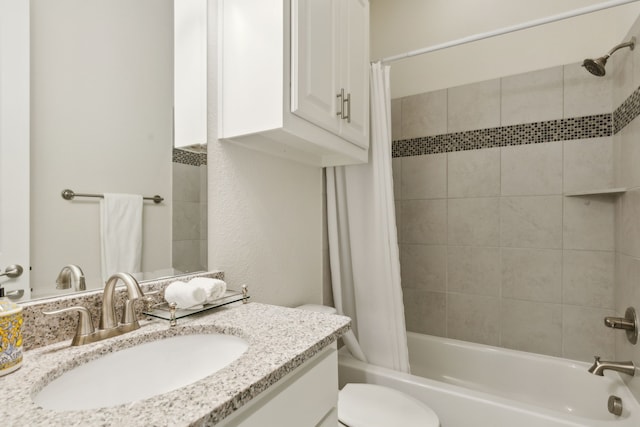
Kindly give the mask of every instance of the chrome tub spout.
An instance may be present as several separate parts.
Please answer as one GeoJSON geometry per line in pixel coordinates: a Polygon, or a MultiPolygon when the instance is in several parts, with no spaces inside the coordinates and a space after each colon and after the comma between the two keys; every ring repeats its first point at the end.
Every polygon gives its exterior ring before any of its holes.
{"type": "Polygon", "coordinates": [[[600,376],[604,376],[604,371],[608,370],[612,370],[620,372],[631,376],[635,376],[635,364],[631,361],[620,362],[610,361],[601,361],[599,356],[595,356],[594,364],[587,371],[593,374],[600,376]]]}

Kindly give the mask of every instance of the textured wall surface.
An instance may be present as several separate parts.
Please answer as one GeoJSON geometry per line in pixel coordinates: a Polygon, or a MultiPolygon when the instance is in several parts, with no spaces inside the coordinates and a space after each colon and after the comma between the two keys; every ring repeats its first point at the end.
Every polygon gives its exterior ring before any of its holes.
{"type": "MultiPolygon", "coordinates": [[[[217,45],[215,32],[209,32],[209,106],[208,185],[209,215],[208,219],[209,269],[219,269],[225,272],[225,277],[230,286],[248,285],[252,300],[279,305],[293,306],[305,303],[322,303],[322,169],[303,165],[217,140],[217,95],[215,89],[217,85],[216,58],[217,45]]],[[[209,22],[216,22],[216,6],[209,5],[209,22]]]]}

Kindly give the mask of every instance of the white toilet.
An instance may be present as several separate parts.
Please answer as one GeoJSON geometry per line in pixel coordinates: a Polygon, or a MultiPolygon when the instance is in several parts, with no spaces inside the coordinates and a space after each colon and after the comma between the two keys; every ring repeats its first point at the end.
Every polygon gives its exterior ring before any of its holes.
{"type": "MultiPolygon", "coordinates": [[[[439,418],[434,411],[422,402],[404,393],[391,388],[372,384],[349,383],[339,392],[338,403],[338,418],[340,426],[351,427],[385,427],[392,426],[415,427],[440,427],[439,418]]],[[[319,305],[307,304],[296,308],[312,311],[336,314],[336,308],[319,305]]],[[[343,338],[347,341],[356,339],[352,331],[348,331],[343,338]]]]}

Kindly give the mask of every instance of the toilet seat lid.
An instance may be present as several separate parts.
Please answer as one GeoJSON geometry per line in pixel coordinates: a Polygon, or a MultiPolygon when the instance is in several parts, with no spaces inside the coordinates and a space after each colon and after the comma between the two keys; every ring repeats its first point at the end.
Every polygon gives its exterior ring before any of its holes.
{"type": "Polygon", "coordinates": [[[437,427],[441,424],[435,412],[425,404],[406,394],[387,387],[370,384],[354,384],[348,384],[339,392],[338,409],[338,420],[350,427],[385,427],[392,426],[415,427],[437,427]]]}

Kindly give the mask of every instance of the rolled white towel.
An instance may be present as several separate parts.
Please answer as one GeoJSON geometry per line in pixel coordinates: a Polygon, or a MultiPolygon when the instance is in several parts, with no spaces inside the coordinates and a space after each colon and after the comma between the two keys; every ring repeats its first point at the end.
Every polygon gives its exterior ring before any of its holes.
{"type": "Polygon", "coordinates": [[[226,290],[227,286],[223,280],[211,278],[199,277],[191,279],[188,283],[189,285],[203,289],[206,295],[206,303],[210,303],[219,298],[225,295],[226,290]]]}
{"type": "Polygon", "coordinates": [[[206,294],[205,290],[199,287],[194,287],[187,283],[179,281],[174,281],[166,287],[164,296],[166,301],[169,303],[175,302],[177,307],[181,309],[188,309],[201,308],[206,301],[206,294]]]}

